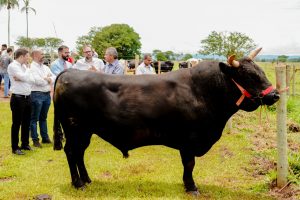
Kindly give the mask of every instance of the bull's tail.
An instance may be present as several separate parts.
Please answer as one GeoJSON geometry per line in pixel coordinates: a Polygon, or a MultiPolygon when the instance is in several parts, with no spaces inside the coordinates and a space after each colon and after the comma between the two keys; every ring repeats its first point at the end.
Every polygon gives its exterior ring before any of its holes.
{"type": "Polygon", "coordinates": [[[53,137],[54,143],[54,147],[53,145],[54,150],[61,150],[62,148],[63,133],[60,121],[59,120],[58,110],[57,107],[56,103],[57,97],[56,99],[55,94],[56,84],[59,78],[65,71],[61,72],[63,73],[58,74],[58,76],[56,78],[54,85],[53,97],[54,111],[54,119],[53,130],[54,134],[53,137]]]}
{"type": "Polygon", "coordinates": [[[63,133],[60,122],[56,113],[54,109],[54,121],[53,130],[54,134],[53,138],[54,142],[54,147],[53,145],[54,150],[61,150],[62,148],[63,133]]]}

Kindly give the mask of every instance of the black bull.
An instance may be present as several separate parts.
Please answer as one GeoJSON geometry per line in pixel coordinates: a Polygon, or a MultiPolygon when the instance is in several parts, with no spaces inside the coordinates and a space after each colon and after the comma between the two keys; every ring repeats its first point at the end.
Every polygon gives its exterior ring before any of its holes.
{"type": "Polygon", "coordinates": [[[66,143],[64,147],[71,173],[72,183],[75,187],[81,187],[91,182],[84,164],[84,152],[89,145],[92,134],[96,134],[117,148],[127,157],[129,150],[147,145],[163,145],[180,150],[183,167],[183,181],[187,192],[199,194],[192,175],[196,157],[204,155],[221,136],[224,126],[229,118],[240,109],[247,111],[253,111],[263,104],[271,105],[279,99],[278,91],[272,88],[264,73],[249,57],[240,60],[237,67],[231,66],[221,62],[202,62],[193,68],[185,69],[159,75],[144,75],[134,76],[126,75],[122,76],[97,73],[87,71],[67,70],[58,76],[55,87],[54,100],[55,117],[54,122],[54,150],[62,149],[62,136],[60,125],[62,125],[66,139],[66,143]],[[236,105],[242,94],[235,82],[244,88],[251,96],[245,97],[239,105],[236,105]],[[272,89],[266,92],[267,87],[272,89]]]}

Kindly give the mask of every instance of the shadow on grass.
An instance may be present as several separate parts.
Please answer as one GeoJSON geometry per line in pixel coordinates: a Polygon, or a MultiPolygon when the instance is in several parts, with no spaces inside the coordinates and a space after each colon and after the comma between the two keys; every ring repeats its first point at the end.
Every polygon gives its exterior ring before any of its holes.
{"type": "MultiPolygon", "coordinates": [[[[71,184],[65,185],[61,185],[60,191],[64,195],[68,196],[69,199],[76,198],[100,198],[98,199],[107,198],[115,199],[120,198],[126,198],[130,199],[137,198],[159,198],[168,199],[189,198],[194,199],[196,198],[186,194],[184,190],[183,185],[178,183],[157,182],[149,181],[141,181],[136,180],[132,181],[95,181],[82,190],[80,189],[78,190],[71,186],[71,184]]],[[[274,199],[259,193],[253,193],[236,189],[232,189],[226,188],[220,186],[212,185],[200,185],[198,187],[200,192],[200,196],[195,199],[231,199],[256,200],[263,199],[263,200],[274,199]]]]}

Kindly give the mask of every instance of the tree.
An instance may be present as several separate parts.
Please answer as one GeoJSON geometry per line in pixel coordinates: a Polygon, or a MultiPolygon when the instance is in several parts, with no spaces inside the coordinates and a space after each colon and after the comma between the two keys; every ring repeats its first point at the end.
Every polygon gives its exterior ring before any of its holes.
{"type": "Polygon", "coordinates": [[[24,12],[25,10],[26,14],[26,23],[27,27],[26,36],[28,40],[28,14],[30,10],[34,12],[36,15],[36,10],[33,8],[29,6],[29,4],[30,0],[23,0],[24,4],[25,4],[23,8],[21,8],[21,12],[24,12]]]}
{"type": "Polygon", "coordinates": [[[201,47],[202,49],[198,52],[205,55],[216,55],[228,57],[231,55],[235,54],[237,58],[240,58],[251,51],[252,49],[256,47],[256,45],[251,38],[242,33],[236,32],[218,32],[214,31],[210,33],[210,34],[207,38],[201,41],[201,47]]]}
{"type": "Polygon", "coordinates": [[[26,47],[31,49],[34,45],[35,47],[35,43],[34,39],[30,38],[27,38],[23,36],[19,36],[21,37],[18,37],[16,42],[14,43],[20,47],[26,47]]]}
{"type": "Polygon", "coordinates": [[[52,52],[58,48],[58,47],[62,45],[63,41],[62,39],[53,37],[48,37],[43,39],[45,39],[45,50],[49,53],[54,53],[52,52]]]}
{"type": "Polygon", "coordinates": [[[185,60],[185,61],[191,58],[193,58],[192,54],[185,54],[183,58],[181,59],[184,60],[185,60]]]}
{"type": "Polygon", "coordinates": [[[167,61],[168,59],[163,52],[158,52],[156,55],[157,62],[158,61],[167,61]]]}
{"type": "Polygon", "coordinates": [[[5,6],[7,8],[8,12],[8,46],[10,46],[10,10],[16,8],[14,7],[18,7],[19,6],[18,1],[19,0],[0,0],[0,8],[5,6]]]}
{"type": "Polygon", "coordinates": [[[126,24],[112,24],[112,25],[101,28],[100,31],[96,32],[96,33],[92,41],[92,45],[95,49],[99,56],[102,57],[104,56],[104,51],[109,47],[114,47],[116,48],[118,52],[119,58],[129,59],[133,59],[134,58],[136,54],[140,55],[141,43],[139,34],[135,32],[133,28],[126,24]]]}
{"type": "Polygon", "coordinates": [[[289,57],[285,55],[282,55],[278,56],[277,60],[280,62],[286,62],[288,58],[289,57]]]}
{"type": "Polygon", "coordinates": [[[96,33],[101,31],[101,27],[92,27],[87,35],[82,36],[78,37],[78,38],[76,42],[76,48],[78,53],[83,54],[82,49],[84,45],[92,44],[94,38],[96,34],[96,33]]]}

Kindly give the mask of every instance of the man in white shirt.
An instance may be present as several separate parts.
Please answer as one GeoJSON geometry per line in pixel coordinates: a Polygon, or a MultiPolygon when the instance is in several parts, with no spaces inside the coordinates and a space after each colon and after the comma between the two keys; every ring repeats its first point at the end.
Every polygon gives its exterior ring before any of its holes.
{"type": "Polygon", "coordinates": [[[34,81],[29,69],[30,67],[28,64],[29,56],[29,52],[24,49],[18,49],[15,53],[15,59],[8,67],[8,71],[9,77],[11,81],[11,89],[10,87],[12,93],[10,101],[10,105],[12,113],[11,141],[12,149],[12,153],[18,155],[22,155],[26,154],[21,150],[32,150],[29,144],[29,133],[31,110],[31,100],[30,96],[31,92],[31,85],[34,81]],[[18,146],[19,140],[19,130],[21,126],[21,147],[18,146]]]}
{"type": "Polygon", "coordinates": [[[39,141],[37,130],[37,122],[39,122],[40,134],[42,139],[42,143],[51,143],[51,140],[49,138],[47,126],[47,118],[48,112],[51,102],[50,92],[52,83],[54,83],[56,77],[47,66],[43,64],[44,60],[44,55],[42,51],[38,50],[34,50],[32,53],[32,58],[33,60],[31,64],[30,70],[32,75],[34,79],[34,84],[32,84],[31,98],[31,102],[32,108],[30,125],[31,137],[33,141],[33,145],[40,148],[42,147],[39,141]]]}
{"type": "Polygon", "coordinates": [[[135,74],[137,75],[144,74],[156,74],[155,69],[151,66],[152,60],[151,54],[146,54],[145,53],[144,58],[143,62],[137,67],[135,74]]]}
{"type": "Polygon", "coordinates": [[[103,71],[104,65],[103,61],[102,60],[97,58],[93,56],[93,52],[91,46],[87,45],[86,44],[83,48],[83,50],[84,58],[78,60],[74,66],[72,67],[76,69],[82,70],[99,71],[97,72],[103,71]]]}

